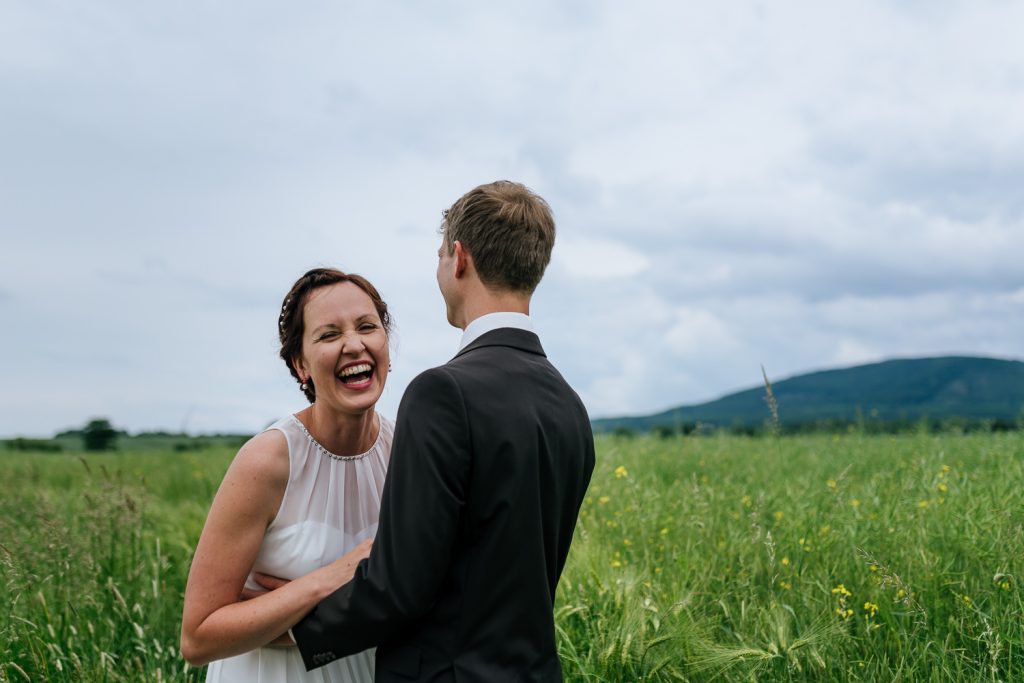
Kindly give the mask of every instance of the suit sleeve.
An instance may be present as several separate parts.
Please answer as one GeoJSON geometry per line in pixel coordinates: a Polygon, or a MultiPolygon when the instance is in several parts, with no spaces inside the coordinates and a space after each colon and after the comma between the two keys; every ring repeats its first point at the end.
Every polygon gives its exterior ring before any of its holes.
{"type": "Polygon", "coordinates": [[[378,531],[370,556],[358,565],[353,579],[316,606],[292,631],[308,671],[335,659],[384,643],[400,634],[406,626],[429,611],[450,564],[451,554],[465,502],[470,469],[469,430],[461,391],[444,367],[429,370],[414,379],[404,394],[398,413],[389,468],[383,489],[378,531]]]}

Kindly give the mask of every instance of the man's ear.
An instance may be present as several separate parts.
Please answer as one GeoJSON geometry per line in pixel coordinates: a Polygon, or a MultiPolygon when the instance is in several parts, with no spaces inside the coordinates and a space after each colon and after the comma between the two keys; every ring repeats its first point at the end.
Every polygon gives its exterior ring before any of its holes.
{"type": "Polygon", "coordinates": [[[456,240],[453,244],[455,263],[455,277],[459,278],[464,276],[471,257],[469,253],[463,246],[460,241],[456,240]]]}

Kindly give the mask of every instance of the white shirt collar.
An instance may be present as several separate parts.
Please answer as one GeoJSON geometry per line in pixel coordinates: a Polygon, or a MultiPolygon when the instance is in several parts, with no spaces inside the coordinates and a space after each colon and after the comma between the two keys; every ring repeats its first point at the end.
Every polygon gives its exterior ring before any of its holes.
{"type": "Polygon", "coordinates": [[[528,315],[516,312],[496,312],[483,315],[469,323],[464,331],[459,348],[460,352],[483,334],[501,328],[514,328],[533,332],[534,328],[528,315]]]}

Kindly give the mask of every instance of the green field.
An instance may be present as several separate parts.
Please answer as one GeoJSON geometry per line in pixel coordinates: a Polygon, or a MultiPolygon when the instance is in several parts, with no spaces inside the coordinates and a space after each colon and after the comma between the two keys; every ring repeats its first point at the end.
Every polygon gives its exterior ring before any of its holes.
{"type": "MultiPolygon", "coordinates": [[[[1024,681],[1024,605],[1019,581],[1024,578],[1024,432],[967,435],[743,437],[600,438],[598,464],[559,592],[557,623],[567,681],[884,681],[1024,681]]],[[[0,681],[104,681],[203,680],[203,671],[185,666],[177,651],[181,601],[189,558],[211,497],[233,453],[223,447],[197,451],[94,454],[0,452],[0,681]]]]}

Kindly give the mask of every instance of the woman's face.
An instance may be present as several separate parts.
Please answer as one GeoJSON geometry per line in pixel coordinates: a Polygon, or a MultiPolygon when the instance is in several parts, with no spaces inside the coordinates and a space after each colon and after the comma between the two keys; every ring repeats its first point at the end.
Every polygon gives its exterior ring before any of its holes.
{"type": "Polygon", "coordinates": [[[371,299],[362,289],[350,282],[342,282],[319,288],[311,292],[303,310],[303,325],[302,356],[295,361],[300,376],[311,379],[316,393],[316,402],[341,412],[361,413],[373,408],[383,391],[389,370],[388,336],[371,299]]]}

